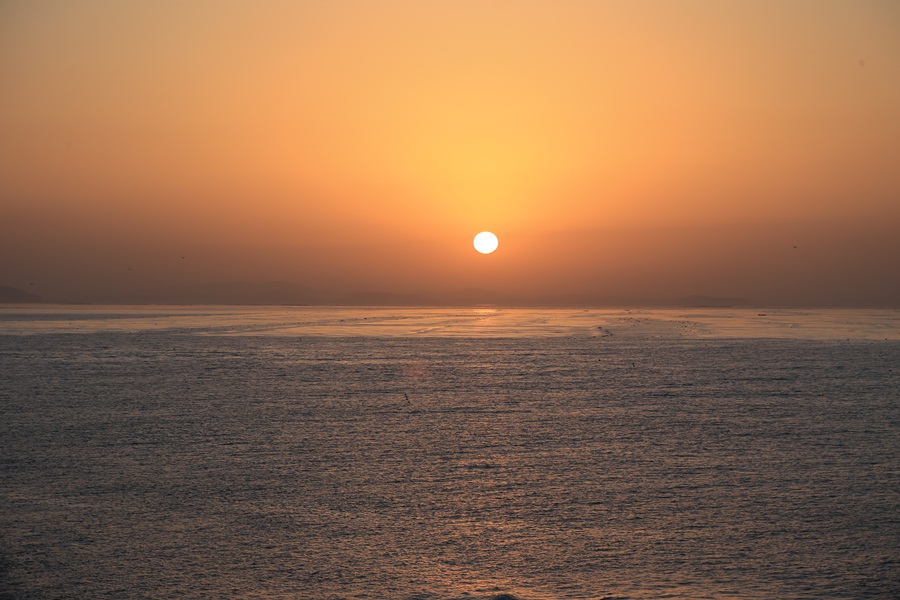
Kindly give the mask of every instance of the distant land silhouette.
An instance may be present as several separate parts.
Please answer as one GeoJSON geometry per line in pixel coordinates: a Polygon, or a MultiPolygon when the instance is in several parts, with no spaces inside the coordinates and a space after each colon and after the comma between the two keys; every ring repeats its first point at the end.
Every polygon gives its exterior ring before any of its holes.
{"type": "Polygon", "coordinates": [[[360,292],[343,296],[336,304],[352,306],[432,306],[436,304],[434,300],[420,295],[384,292],[360,292]]]}
{"type": "Polygon", "coordinates": [[[841,302],[824,296],[821,302],[773,301],[757,298],[696,294],[684,296],[648,296],[616,294],[614,288],[608,293],[598,292],[526,294],[471,287],[459,290],[394,291],[336,288],[320,288],[284,281],[256,282],[235,281],[173,286],[130,291],[82,292],[52,290],[45,281],[41,297],[10,286],[0,286],[0,303],[115,304],[135,305],[144,304],[172,305],[345,306],[448,307],[571,308],[712,308],[793,307],[900,308],[900,297],[887,296],[879,303],[841,302]]]}
{"type": "Polygon", "coordinates": [[[346,292],[319,290],[303,285],[286,282],[251,283],[247,282],[230,282],[171,287],[153,291],[128,295],[115,301],[128,304],[178,304],[201,305],[212,304],[235,305],[303,305],[308,306],[323,305],[346,306],[436,306],[440,303],[431,298],[416,294],[375,291],[346,292]]]}
{"type": "Polygon", "coordinates": [[[0,285],[0,303],[38,303],[42,301],[41,297],[16,288],[0,285]]]}
{"type": "Polygon", "coordinates": [[[128,294],[115,299],[116,303],[137,304],[189,304],[196,305],[213,304],[236,305],[305,305],[332,304],[334,299],[331,295],[303,285],[284,282],[251,283],[247,282],[222,282],[183,286],[174,286],[151,291],[128,294]]]}
{"type": "Polygon", "coordinates": [[[713,297],[701,295],[693,295],[683,298],[675,299],[672,304],[678,307],[703,308],[720,308],[743,307],[753,306],[754,304],[743,298],[731,298],[713,297]]]}
{"type": "MultiPolygon", "coordinates": [[[[304,285],[281,281],[258,283],[237,281],[165,287],[146,291],[99,295],[73,301],[103,304],[219,305],[352,306],[461,307],[487,306],[564,308],[571,307],[616,307],[625,306],[648,307],[744,307],[755,306],[750,300],[740,298],[695,295],[679,298],[645,298],[606,296],[602,297],[595,294],[557,294],[525,295],[478,288],[468,288],[456,291],[406,293],[372,290],[354,291],[319,289],[304,285]]],[[[40,302],[37,297],[12,288],[2,288],[11,291],[3,296],[5,302],[40,302]]],[[[72,298],[60,299],[50,297],[49,301],[73,302],[72,298]]]]}

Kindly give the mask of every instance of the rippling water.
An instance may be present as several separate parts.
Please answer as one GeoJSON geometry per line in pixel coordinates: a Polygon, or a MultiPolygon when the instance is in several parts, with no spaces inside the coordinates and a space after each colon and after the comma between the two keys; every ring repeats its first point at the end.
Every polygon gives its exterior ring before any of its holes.
{"type": "Polygon", "coordinates": [[[699,336],[627,336],[594,327],[595,335],[521,335],[514,337],[211,335],[173,328],[61,333],[37,317],[29,335],[0,335],[0,502],[0,595],[13,598],[186,597],[468,599],[514,596],[523,599],[604,598],[894,598],[900,589],[900,341],[862,339],[712,339],[699,336]]]}

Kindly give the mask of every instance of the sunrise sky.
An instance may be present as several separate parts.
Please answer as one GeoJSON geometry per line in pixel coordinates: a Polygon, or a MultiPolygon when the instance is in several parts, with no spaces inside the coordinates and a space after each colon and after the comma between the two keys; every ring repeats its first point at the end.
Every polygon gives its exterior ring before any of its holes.
{"type": "Polygon", "coordinates": [[[0,282],[52,299],[109,301],[166,287],[228,282],[289,282],[336,292],[397,292],[435,296],[478,287],[509,294],[622,300],[674,298],[696,294],[745,298],[759,304],[900,305],[900,3],[890,0],[589,2],[585,1],[153,1],[6,1],[0,3],[0,282]],[[498,234],[501,248],[488,256],[474,251],[471,238],[484,229],[498,234]]]}

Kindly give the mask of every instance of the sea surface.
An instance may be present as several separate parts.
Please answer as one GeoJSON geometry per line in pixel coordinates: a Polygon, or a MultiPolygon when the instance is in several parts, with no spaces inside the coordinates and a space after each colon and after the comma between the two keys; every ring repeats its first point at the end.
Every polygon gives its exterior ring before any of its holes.
{"type": "Polygon", "coordinates": [[[232,307],[34,307],[0,308],[0,598],[84,598],[523,599],[856,599],[900,597],[900,314],[896,311],[703,311],[432,309],[339,309],[232,307]]]}

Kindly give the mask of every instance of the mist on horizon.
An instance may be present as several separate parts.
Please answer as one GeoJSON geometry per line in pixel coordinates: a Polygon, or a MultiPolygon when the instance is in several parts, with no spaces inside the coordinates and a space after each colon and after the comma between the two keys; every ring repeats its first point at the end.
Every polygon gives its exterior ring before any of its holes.
{"type": "Polygon", "coordinates": [[[0,11],[0,283],[54,301],[156,301],[167,291],[214,284],[288,282],[327,299],[375,292],[446,301],[474,288],[507,297],[583,302],[671,300],[695,295],[741,299],[757,305],[899,306],[900,296],[900,10],[891,2],[706,3],[460,2],[447,5],[405,2],[127,4],[81,0],[64,3],[7,2],[0,11]],[[489,256],[474,252],[471,238],[483,229],[497,233],[501,247],[489,256]]]}

